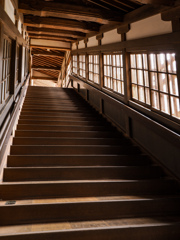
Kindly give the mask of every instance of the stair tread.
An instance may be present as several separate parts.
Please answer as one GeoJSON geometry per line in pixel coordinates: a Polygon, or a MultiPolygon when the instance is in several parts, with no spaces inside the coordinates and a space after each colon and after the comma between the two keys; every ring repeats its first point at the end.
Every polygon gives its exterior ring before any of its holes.
{"type": "Polygon", "coordinates": [[[63,231],[77,231],[82,230],[84,231],[88,229],[94,230],[95,228],[98,229],[103,229],[108,228],[112,229],[123,228],[134,228],[145,227],[152,226],[150,227],[166,226],[174,224],[178,224],[180,227],[180,218],[176,216],[172,216],[174,217],[166,217],[162,218],[158,217],[148,218],[130,218],[132,219],[126,218],[119,219],[105,220],[88,221],[68,222],[51,223],[31,224],[20,225],[10,226],[6,226],[0,227],[0,234],[3,235],[10,235],[26,233],[31,233],[46,232],[51,231],[49,232],[56,231],[60,232],[63,231]]]}

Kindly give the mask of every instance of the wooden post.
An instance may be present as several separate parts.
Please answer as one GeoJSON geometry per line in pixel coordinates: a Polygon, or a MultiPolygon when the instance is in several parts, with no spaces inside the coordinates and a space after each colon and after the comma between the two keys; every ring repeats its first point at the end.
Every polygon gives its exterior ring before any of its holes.
{"type": "Polygon", "coordinates": [[[17,48],[17,40],[12,40],[12,45],[11,60],[11,68],[10,83],[10,94],[14,94],[15,93],[15,89],[16,75],[16,64],[17,66],[16,62],[17,48]]]}
{"type": "Polygon", "coordinates": [[[1,72],[0,77],[0,105],[2,102],[1,90],[2,84],[1,85],[2,80],[2,65],[3,59],[2,61],[3,57],[3,40],[4,26],[0,20],[0,74],[1,72]]]}
{"type": "MultiPolygon", "coordinates": [[[[86,71],[86,82],[88,80],[89,76],[89,62],[88,55],[86,52],[85,57],[86,71]]],[[[88,39],[87,37],[84,41],[85,45],[85,48],[87,48],[87,45],[88,39]]]]}
{"type": "MultiPolygon", "coordinates": [[[[104,73],[103,69],[104,71],[103,66],[103,55],[101,51],[100,55],[99,64],[99,71],[100,85],[101,90],[102,89],[104,84],[103,85],[104,81],[104,73]]],[[[96,38],[98,41],[98,46],[101,46],[101,41],[103,37],[103,34],[99,34],[101,35],[97,35],[96,38]]]]}
{"type": "Polygon", "coordinates": [[[5,0],[0,0],[0,4],[1,8],[3,8],[4,10],[5,0]]]}

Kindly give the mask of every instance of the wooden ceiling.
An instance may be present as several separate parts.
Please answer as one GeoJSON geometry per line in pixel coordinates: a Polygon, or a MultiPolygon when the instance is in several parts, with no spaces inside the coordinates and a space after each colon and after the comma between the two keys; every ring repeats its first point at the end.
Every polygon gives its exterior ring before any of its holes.
{"type": "MultiPolygon", "coordinates": [[[[144,14],[144,6],[147,13],[148,11],[146,4],[150,7],[155,6],[164,5],[168,6],[173,4],[175,0],[64,0],[19,0],[19,12],[23,13],[24,17],[24,25],[26,25],[28,34],[31,39],[37,39],[61,41],[70,43],[78,41],[89,36],[97,35],[106,29],[122,25],[129,22],[135,18],[133,17],[139,16],[144,14]]],[[[33,68],[39,71],[55,77],[58,77],[57,68],[60,68],[63,60],[64,52],[62,51],[47,51],[47,49],[40,49],[36,48],[32,48],[33,60],[33,68]],[[52,67],[51,72],[49,69],[52,67]]]]}

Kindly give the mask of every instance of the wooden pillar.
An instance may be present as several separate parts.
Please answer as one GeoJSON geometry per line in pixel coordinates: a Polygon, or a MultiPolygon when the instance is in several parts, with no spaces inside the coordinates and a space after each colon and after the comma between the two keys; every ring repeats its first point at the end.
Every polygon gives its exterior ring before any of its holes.
{"type": "MultiPolygon", "coordinates": [[[[102,52],[100,52],[99,67],[99,72],[100,86],[101,90],[102,89],[104,84],[103,85],[104,81],[104,76],[103,61],[103,56],[102,52]]],[[[97,35],[96,38],[98,41],[98,46],[101,46],[101,41],[103,37],[103,34],[99,34],[101,35],[97,35]]]]}
{"type": "MultiPolygon", "coordinates": [[[[86,52],[85,56],[86,68],[86,82],[88,80],[89,76],[89,62],[88,55],[86,52]]],[[[85,45],[85,48],[87,48],[88,39],[87,37],[84,41],[85,45]]]]}
{"type": "Polygon", "coordinates": [[[12,40],[12,45],[11,60],[11,68],[10,83],[10,94],[14,94],[15,93],[15,89],[16,73],[16,63],[17,47],[17,40],[12,40]]]}
{"type": "Polygon", "coordinates": [[[22,56],[23,58],[22,49],[22,45],[19,45],[19,73],[18,80],[21,84],[22,80],[22,63],[23,65],[22,56]]]}
{"type": "Polygon", "coordinates": [[[0,105],[2,102],[1,90],[2,84],[1,85],[2,80],[2,67],[3,59],[2,61],[3,57],[3,40],[4,26],[0,20],[0,74],[1,72],[0,77],[0,105]]]}
{"type": "Polygon", "coordinates": [[[0,0],[0,4],[1,8],[3,8],[4,10],[5,0],[0,0]]]}
{"type": "MultiPolygon", "coordinates": [[[[131,93],[130,77],[130,73],[129,71],[130,67],[129,52],[128,54],[125,48],[122,50],[123,58],[123,67],[124,83],[124,100],[127,105],[130,99],[131,93]]],[[[126,40],[126,33],[130,30],[130,26],[129,23],[118,28],[117,31],[118,34],[121,34],[121,42],[127,41],[126,40]]]]}

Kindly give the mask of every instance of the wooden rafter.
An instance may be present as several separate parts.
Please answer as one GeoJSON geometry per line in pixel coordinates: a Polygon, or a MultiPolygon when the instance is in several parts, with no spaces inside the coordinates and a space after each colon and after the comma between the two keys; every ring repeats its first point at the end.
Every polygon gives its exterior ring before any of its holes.
{"type": "MultiPolygon", "coordinates": [[[[19,11],[24,14],[32,14],[37,16],[46,17],[54,17],[67,19],[83,21],[92,22],[103,24],[109,24],[115,22],[113,21],[120,22],[121,22],[122,18],[117,12],[108,11],[89,7],[81,5],[81,6],[73,4],[69,4],[61,2],[62,3],[54,2],[45,2],[41,0],[37,1],[34,1],[20,0],[19,7],[19,11]]],[[[127,7],[122,5],[125,10],[125,12],[127,7]]],[[[117,3],[116,5],[121,5],[117,3]]]]}
{"type": "Polygon", "coordinates": [[[28,26],[37,27],[47,27],[55,29],[68,30],[73,30],[80,31],[86,33],[94,32],[98,32],[101,24],[82,22],[73,20],[69,20],[58,18],[42,17],[32,16],[26,15],[28,16],[24,16],[24,25],[28,26]]]}
{"type": "Polygon", "coordinates": [[[51,77],[42,77],[32,76],[31,79],[36,80],[46,80],[57,81],[57,78],[51,77]]]}
{"type": "Polygon", "coordinates": [[[174,4],[175,2],[175,0],[137,0],[137,2],[139,2],[143,4],[147,4],[162,5],[166,5],[170,6],[174,4]]]}
{"type": "Polygon", "coordinates": [[[35,39],[45,39],[49,40],[47,39],[52,40],[63,41],[68,42],[72,42],[78,40],[75,38],[70,38],[58,36],[51,35],[41,34],[35,34],[29,33],[29,37],[35,39]]]}
{"type": "Polygon", "coordinates": [[[64,53],[58,53],[60,54],[56,53],[53,53],[45,51],[43,52],[35,50],[32,50],[31,53],[33,55],[42,56],[46,56],[55,57],[64,58],[64,53]]]}
{"type": "Polygon", "coordinates": [[[71,31],[62,30],[47,28],[41,28],[27,27],[27,29],[28,33],[39,34],[53,35],[52,34],[55,36],[67,37],[76,38],[81,38],[86,36],[86,34],[81,32],[71,31]]]}
{"type": "Polygon", "coordinates": [[[34,70],[46,70],[57,71],[57,72],[61,71],[60,67],[51,67],[37,66],[32,66],[31,68],[34,70]]]}

